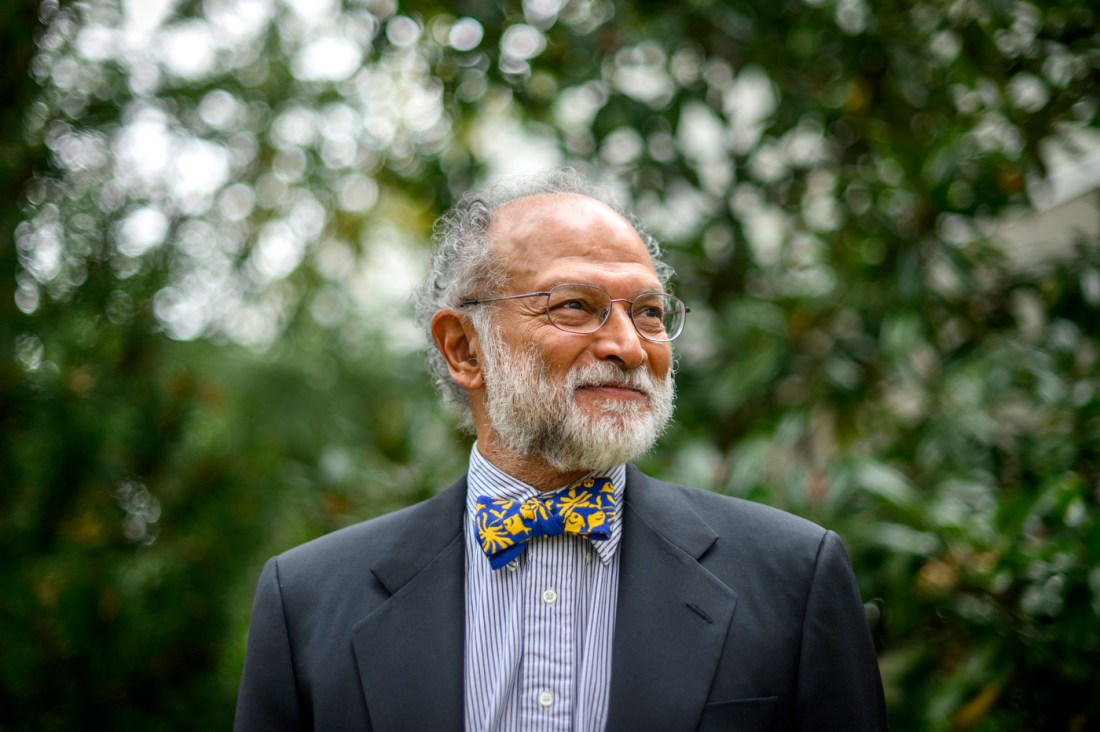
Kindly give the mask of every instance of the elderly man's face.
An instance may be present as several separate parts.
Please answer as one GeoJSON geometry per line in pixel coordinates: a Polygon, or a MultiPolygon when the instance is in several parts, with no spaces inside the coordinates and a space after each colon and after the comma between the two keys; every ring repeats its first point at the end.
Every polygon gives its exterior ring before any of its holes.
{"type": "MultiPolygon", "coordinates": [[[[536,451],[559,470],[595,469],[634,458],[651,446],[671,415],[670,345],[641,339],[624,303],[614,303],[608,322],[594,334],[565,333],[548,321],[543,297],[530,297],[500,303],[493,321],[500,343],[488,338],[485,347],[486,391],[492,425],[498,436],[514,451],[525,454],[536,451]]],[[[615,298],[632,299],[640,293],[662,289],[646,249],[633,227],[606,206],[585,196],[549,195],[517,200],[497,210],[493,233],[497,250],[511,275],[504,295],[543,291],[563,283],[595,284],[615,298]]]]}

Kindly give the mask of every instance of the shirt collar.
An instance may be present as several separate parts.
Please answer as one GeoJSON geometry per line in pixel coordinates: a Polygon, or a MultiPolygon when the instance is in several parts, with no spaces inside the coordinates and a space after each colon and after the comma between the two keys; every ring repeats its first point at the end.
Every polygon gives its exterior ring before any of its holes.
{"type": "MultiPolygon", "coordinates": [[[[542,491],[506,473],[481,455],[475,443],[471,450],[467,480],[466,510],[468,518],[476,515],[476,497],[505,498],[521,502],[535,496],[545,495],[542,491]]],[[[611,561],[620,543],[622,526],[622,501],[625,483],[626,465],[620,464],[609,469],[592,471],[582,477],[605,477],[610,479],[614,489],[615,509],[611,537],[605,541],[590,542],[604,566],[611,561]]],[[[574,483],[569,483],[552,492],[566,489],[574,483]]]]}

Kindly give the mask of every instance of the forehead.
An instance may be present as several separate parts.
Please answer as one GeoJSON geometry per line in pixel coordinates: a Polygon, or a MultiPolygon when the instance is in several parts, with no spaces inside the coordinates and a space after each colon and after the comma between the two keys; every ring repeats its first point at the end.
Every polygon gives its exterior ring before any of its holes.
{"type": "Polygon", "coordinates": [[[516,199],[495,209],[490,232],[494,242],[494,251],[503,263],[512,283],[525,286],[541,287],[564,281],[586,282],[603,277],[635,279],[648,288],[659,284],[651,259],[644,243],[632,225],[607,205],[589,197],[577,194],[548,194],[516,199]]]}

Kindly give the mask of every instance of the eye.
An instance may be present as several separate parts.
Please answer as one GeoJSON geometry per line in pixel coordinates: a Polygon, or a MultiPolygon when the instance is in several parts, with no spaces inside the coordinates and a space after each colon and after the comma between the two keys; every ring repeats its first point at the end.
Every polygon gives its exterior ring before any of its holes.
{"type": "Polygon", "coordinates": [[[646,297],[635,302],[632,308],[634,319],[653,319],[660,320],[664,318],[667,310],[666,304],[663,298],[659,297],[646,297]]]}
{"type": "Polygon", "coordinates": [[[555,300],[550,303],[550,309],[555,312],[575,314],[588,314],[596,311],[598,307],[590,298],[582,297],[566,297],[559,300],[555,300]]]}

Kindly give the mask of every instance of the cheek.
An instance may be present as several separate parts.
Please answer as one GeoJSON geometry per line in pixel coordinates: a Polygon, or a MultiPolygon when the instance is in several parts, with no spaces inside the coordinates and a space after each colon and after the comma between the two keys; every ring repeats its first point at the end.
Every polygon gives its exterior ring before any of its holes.
{"type": "Polygon", "coordinates": [[[656,377],[663,379],[667,374],[670,368],[672,356],[671,348],[661,346],[654,344],[654,348],[648,350],[648,355],[647,364],[651,373],[656,377]]]}
{"type": "Polygon", "coordinates": [[[566,336],[565,338],[553,337],[549,338],[533,339],[529,342],[529,346],[543,362],[551,373],[564,373],[569,371],[583,358],[585,351],[584,338],[566,336]]]}

